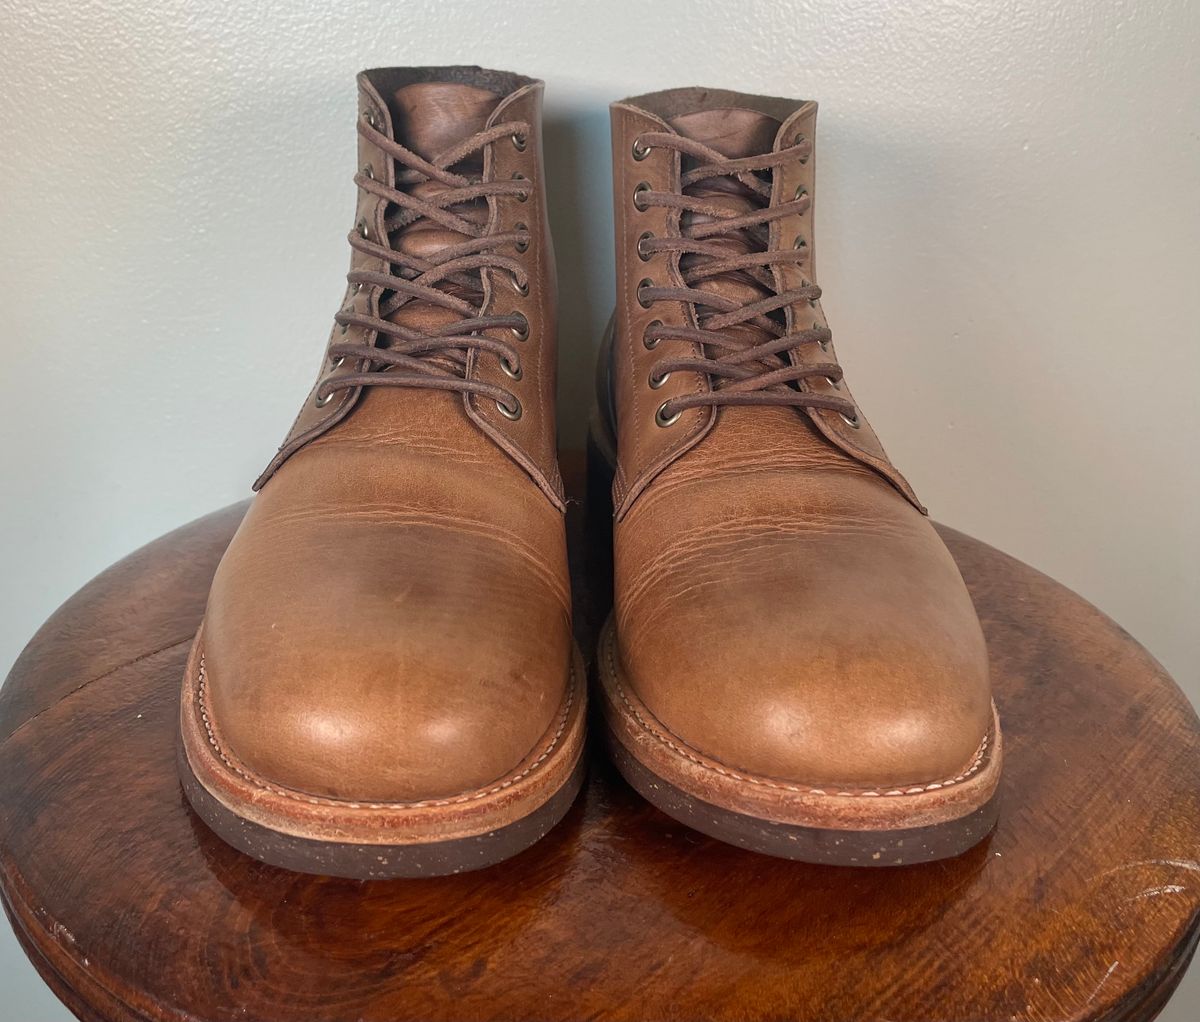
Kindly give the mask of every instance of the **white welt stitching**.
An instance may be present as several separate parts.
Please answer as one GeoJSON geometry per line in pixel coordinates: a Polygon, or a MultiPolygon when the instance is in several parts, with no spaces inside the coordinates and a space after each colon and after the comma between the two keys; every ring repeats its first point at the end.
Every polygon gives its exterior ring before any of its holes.
{"type": "Polygon", "coordinates": [[[737,780],[767,787],[815,796],[834,797],[882,797],[919,794],[952,786],[969,778],[982,767],[989,745],[990,734],[985,734],[974,758],[966,770],[953,777],[926,785],[886,790],[847,790],[831,791],[800,785],[796,785],[735,771],[701,758],[690,749],[672,740],[659,728],[648,722],[630,701],[621,683],[614,654],[615,640],[611,633],[604,649],[610,676],[621,700],[645,731],[656,740],[702,768],[737,780]]]}
{"type": "Polygon", "coordinates": [[[575,664],[573,656],[568,681],[568,695],[552,741],[539,757],[520,773],[494,786],[450,798],[409,802],[374,803],[352,802],[309,795],[271,785],[235,764],[222,749],[211,725],[205,697],[207,678],[205,656],[200,656],[197,698],[200,715],[210,744],[223,763],[231,770],[255,786],[284,797],[316,805],[325,805],[351,809],[384,810],[446,806],[473,801],[501,791],[526,777],[549,757],[556,747],[565,729],[573,702],[576,685],[575,664]]]}

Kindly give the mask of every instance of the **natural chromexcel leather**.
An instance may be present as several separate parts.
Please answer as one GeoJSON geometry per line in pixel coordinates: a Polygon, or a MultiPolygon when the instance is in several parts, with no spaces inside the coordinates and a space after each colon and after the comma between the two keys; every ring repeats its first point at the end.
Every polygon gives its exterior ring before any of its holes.
{"type": "Polygon", "coordinates": [[[612,106],[618,301],[604,375],[616,443],[615,612],[619,673],[678,746],[750,775],[832,789],[899,789],[954,778],[976,757],[992,722],[986,652],[978,620],[958,570],[904,478],[893,467],[842,379],[814,278],[815,103],[686,88],[634,98],[612,106]],[[730,328],[740,346],[770,341],[774,329],[808,338],[762,370],[784,375],[808,362],[828,368],[777,385],[775,395],[793,401],[797,391],[827,401],[829,407],[705,406],[730,381],[680,368],[691,360],[728,354],[670,334],[671,328],[700,328],[729,309],[793,289],[807,294],[763,321],[730,328]],[[775,154],[776,165],[754,171],[770,184],[766,206],[790,204],[765,226],[710,235],[725,258],[753,250],[803,254],[773,263],[769,278],[747,268],[696,276],[705,257],[679,253],[676,240],[706,224],[761,208],[734,176],[690,177],[702,161],[671,145],[670,135],[701,143],[729,161],[775,154]],[[685,287],[712,295],[713,303],[643,299],[685,287]],[[698,216],[677,198],[683,195],[722,210],[698,216]]]}
{"type": "Polygon", "coordinates": [[[209,710],[238,768],[275,787],[329,799],[398,803],[457,796],[504,777],[543,737],[562,708],[573,647],[561,484],[554,454],[555,285],[541,162],[541,82],[477,68],[380,69],[359,75],[360,119],[358,198],[350,285],[317,380],[215,575],[202,635],[209,710]],[[493,191],[440,210],[436,198],[457,185],[412,173],[390,154],[396,143],[430,164],[466,140],[510,124],[522,126],[493,138],[440,174],[485,182],[493,191]],[[388,259],[388,246],[416,260],[444,258],[477,236],[509,238],[431,285],[438,293],[409,299],[395,276],[421,277],[388,259]],[[524,338],[510,326],[485,327],[456,345],[427,338],[445,326],[453,337],[464,314],[454,302],[483,307],[483,315],[529,324],[524,338]],[[401,191],[415,200],[411,210],[388,200],[381,188],[401,191]],[[520,407],[519,419],[502,414],[497,391],[510,409],[520,407]],[[429,342],[417,351],[403,348],[417,334],[429,342]]]}

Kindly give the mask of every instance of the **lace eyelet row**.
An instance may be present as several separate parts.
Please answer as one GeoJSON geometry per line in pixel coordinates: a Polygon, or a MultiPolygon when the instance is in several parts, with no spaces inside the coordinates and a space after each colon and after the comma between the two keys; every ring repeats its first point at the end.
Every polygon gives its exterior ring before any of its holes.
{"type": "MultiPolygon", "coordinates": [[[[507,418],[515,421],[522,417],[523,407],[519,398],[512,394],[512,402],[496,401],[497,409],[507,418]]],[[[508,328],[517,341],[524,342],[530,335],[530,324],[524,313],[516,310],[513,315],[519,324],[508,328]]],[[[523,378],[523,369],[519,360],[504,357],[500,359],[500,369],[510,380],[519,381],[523,378]]],[[[313,404],[318,408],[324,408],[332,402],[337,392],[334,388],[326,389],[328,378],[317,388],[313,404]]],[[[381,115],[371,108],[362,111],[362,118],[373,131],[383,132],[386,127],[381,115]]],[[[519,254],[527,253],[531,244],[527,225],[519,222],[514,228],[519,234],[526,235],[512,244],[519,254]]],[[[516,152],[525,152],[528,147],[528,135],[523,131],[515,131],[509,136],[516,152]]],[[[528,280],[523,281],[514,274],[511,280],[512,288],[519,297],[528,297],[531,289],[528,280]]],[[[355,231],[363,240],[371,240],[371,230],[367,218],[360,216],[355,225],[355,231]]],[[[368,161],[360,167],[361,177],[369,181],[377,180],[374,166],[368,161]]],[[[345,364],[346,356],[329,356],[329,367],[327,373],[332,374],[345,364]]],[[[518,202],[526,203],[532,193],[530,186],[511,193],[518,202]]],[[[340,334],[347,334],[352,323],[343,321],[338,324],[340,334]]],[[[519,172],[513,172],[512,181],[529,182],[527,176],[519,172]]],[[[353,282],[351,294],[362,292],[362,282],[353,282]]]]}
{"type": "MultiPolygon", "coordinates": [[[[668,413],[670,402],[666,400],[655,411],[655,423],[660,427],[668,427],[680,419],[682,410],[668,413]]],[[[652,231],[645,231],[638,238],[635,249],[640,261],[647,262],[654,256],[646,247],[656,237],[652,231]]],[[[649,182],[641,181],[634,188],[632,199],[634,207],[640,212],[645,212],[649,207],[643,195],[652,190],[649,182]]],[[[631,154],[635,162],[645,161],[654,148],[643,143],[639,135],[632,143],[631,154]]],[[[643,331],[642,344],[647,351],[658,347],[659,338],[650,338],[650,331],[662,325],[661,320],[652,320],[643,331]]],[[[643,292],[655,286],[651,278],[644,278],[637,284],[636,295],[640,307],[648,309],[654,303],[645,299],[643,292]]],[[[671,373],[658,373],[652,370],[646,381],[651,390],[658,390],[670,379],[671,373]]],[[[838,414],[844,423],[854,429],[861,428],[861,420],[856,410],[849,415],[839,410],[838,414]]],[[[810,194],[804,184],[797,184],[792,199],[799,202],[810,194]]],[[[809,244],[805,236],[797,236],[793,242],[793,248],[798,251],[807,250],[809,244]]],[[[841,390],[841,380],[830,376],[824,376],[825,381],[834,390],[841,390]]],[[[808,140],[801,132],[794,137],[793,145],[800,146],[808,140]]],[[[818,342],[822,352],[829,351],[829,340],[823,339],[818,342]]],[[[808,164],[810,155],[797,158],[801,165],[808,164]]],[[[816,300],[809,299],[810,307],[816,308],[816,300]]],[[[799,211],[801,216],[808,211],[807,207],[799,211]]]]}

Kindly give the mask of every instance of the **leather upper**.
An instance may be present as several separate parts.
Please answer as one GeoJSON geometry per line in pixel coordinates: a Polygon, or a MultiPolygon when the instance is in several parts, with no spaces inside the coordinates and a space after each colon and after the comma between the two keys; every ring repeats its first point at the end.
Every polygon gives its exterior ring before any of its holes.
{"type": "MultiPolygon", "coordinates": [[[[669,150],[653,149],[641,159],[634,157],[634,143],[641,133],[674,130],[666,118],[723,108],[762,110],[778,122],[771,145],[778,150],[800,135],[814,142],[817,104],[704,89],[677,89],[612,104],[612,121],[617,281],[615,332],[618,341],[613,380],[615,400],[621,412],[621,439],[614,497],[618,518],[623,517],[656,473],[693,446],[714,426],[714,411],[700,407],[685,412],[669,430],[656,426],[654,414],[664,401],[684,393],[707,390],[712,384],[700,375],[676,374],[660,388],[648,392],[645,383],[655,363],[671,348],[699,354],[698,347],[685,341],[664,341],[652,351],[640,342],[648,325],[655,321],[694,325],[694,317],[687,305],[658,303],[647,309],[637,299],[637,288],[643,280],[683,284],[677,260],[664,255],[645,260],[638,256],[638,241],[647,231],[660,236],[680,235],[680,214],[671,209],[639,209],[633,200],[637,190],[679,191],[681,170],[679,154],[669,150]]],[[[858,428],[851,428],[833,411],[804,412],[830,442],[886,477],[918,508],[924,510],[908,483],[893,465],[861,411],[858,428]]],[[[775,220],[770,227],[773,248],[803,239],[809,252],[808,277],[814,277],[815,241],[812,228],[815,193],[815,158],[786,168],[773,182],[773,204],[804,190],[810,197],[810,211],[775,220]]],[[[820,304],[799,303],[786,310],[790,327],[827,323],[820,304]]],[[[837,360],[832,343],[823,350],[801,349],[791,354],[794,359],[837,360]]],[[[776,270],[780,288],[800,282],[803,272],[785,265],[776,270]]],[[[811,378],[798,384],[802,389],[824,388],[825,382],[811,378]]],[[[844,382],[840,392],[849,396],[844,382]]]]}
{"type": "Polygon", "coordinates": [[[926,518],[880,477],[823,440],[799,414],[787,409],[726,408],[705,440],[662,472],[616,529],[616,623],[623,666],[642,701],[668,729],[705,755],[746,772],[807,783],[867,787],[927,782],[955,775],[973,757],[991,721],[986,652],[975,612],[953,560],[926,518]]]}
{"type": "Polygon", "coordinates": [[[395,801],[435,798],[473,790],[501,776],[523,758],[547,730],[562,702],[571,648],[569,581],[562,516],[518,468],[463,413],[460,399],[445,393],[367,389],[352,417],[289,460],[253,502],[216,573],[206,612],[204,642],[213,715],[231,750],[255,775],[287,788],[335,798],[395,801]]]}
{"type": "MultiPolygon", "coordinates": [[[[954,562],[859,411],[857,429],[829,409],[741,406],[689,408],[667,425],[656,421],[656,409],[672,396],[705,391],[715,383],[700,373],[676,371],[657,388],[650,381],[670,345],[703,353],[687,340],[663,340],[651,349],[643,341],[653,319],[695,323],[696,308],[688,303],[639,303],[638,284],[646,278],[684,283],[679,256],[640,257],[637,242],[644,232],[680,234],[678,210],[637,208],[633,194],[644,181],[655,191],[679,191],[683,166],[677,152],[635,149],[639,134],[704,126],[704,143],[743,157],[764,136],[777,148],[814,134],[816,104],[691,88],[635,98],[612,106],[618,296],[607,372],[618,459],[615,487],[615,621],[623,672],[646,707],[683,744],[738,770],[778,779],[851,788],[927,783],[954,776],[973,759],[991,724],[986,648],[973,606],[954,562]]],[[[803,266],[781,265],[774,276],[780,294],[799,278],[813,279],[812,204],[806,211],[776,219],[769,228],[771,249],[803,240],[810,258],[803,266]]],[[[787,167],[772,179],[772,202],[815,190],[814,159],[787,167]]],[[[802,302],[785,311],[791,328],[826,323],[820,303],[802,302]]],[[[736,277],[697,285],[753,301],[756,289],[736,277]]],[[[831,345],[788,351],[789,359],[837,360],[831,345]]],[[[850,396],[845,382],[808,378],[795,385],[850,396]]]]}
{"type": "MultiPolygon", "coordinates": [[[[555,281],[541,174],[540,83],[499,72],[453,69],[382,69],[359,75],[360,112],[408,147],[429,153],[508,119],[529,123],[528,137],[492,141],[482,151],[482,177],[525,175],[532,185],[525,199],[510,194],[465,209],[464,216],[482,215],[491,234],[521,222],[532,237],[520,259],[530,282],[527,297],[514,290],[509,275],[483,270],[486,308],[506,313],[517,308],[529,321],[528,338],[513,343],[522,357],[520,379],[504,374],[495,353],[472,350],[465,372],[472,378],[502,380],[524,409],[516,421],[476,394],[417,387],[362,386],[335,391],[323,408],[314,388],[217,570],[202,633],[210,713],[233,759],[266,783],[321,797],[403,803],[470,792],[506,774],[542,739],[563,704],[571,655],[570,592],[554,429],[555,281]]],[[[389,240],[431,254],[458,239],[436,223],[420,221],[389,240]]],[[[378,239],[388,238],[388,204],[360,189],[356,220],[378,239]]],[[[391,321],[419,331],[436,324],[443,309],[414,301],[400,307],[391,321]]],[[[368,179],[395,180],[391,159],[359,146],[368,179]]],[[[350,287],[346,306],[380,312],[380,287],[350,287]]],[[[318,383],[355,368],[326,356],[318,383]]],[[[356,251],[353,264],[368,267],[372,260],[356,251]]],[[[363,332],[353,325],[334,338],[363,332]]]]}
{"type": "MultiPolygon", "coordinates": [[[[557,361],[555,308],[557,283],[546,208],[541,119],[544,83],[513,74],[468,67],[441,68],[386,68],[358,74],[359,116],[394,138],[394,109],[383,97],[416,85],[454,85],[496,92],[498,103],[480,127],[511,119],[528,122],[532,133],[522,149],[502,142],[488,147],[483,164],[483,180],[502,180],[519,176],[530,180],[531,199],[490,203],[489,230],[496,233],[520,223],[540,240],[522,253],[512,253],[540,283],[526,298],[515,294],[506,279],[486,271],[484,283],[489,309],[497,312],[520,311],[529,320],[530,341],[523,345],[523,376],[518,386],[523,406],[532,413],[514,422],[504,416],[491,404],[467,396],[462,399],[469,415],[499,446],[524,467],[557,507],[565,507],[557,460],[554,418],[557,361]]],[[[275,457],[254,485],[259,490],[288,457],[347,417],[360,397],[361,387],[337,391],[332,402],[322,406],[317,402],[317,388],[323,380],[363,368],[348,361],[333,369],[325,356],[317,380],[275,457]]],[[[374,241],[384,237],[387,203],[359,188],[354,227],[374,241]]],[[[360,133],[358,151],[359,167],[384,183],[395,185],[395,164],[360,133]]],[[[379,290],[347,288],[344,308],[379,314],[379,290]]],[[[495,357],[472,359],[470,376],[511,386],[495,357]]],[[[354,250],[351,268],[382,273],[387,269],[385,259],[354,250]]],[[[378,342],[376,333],[352,326],[345,332],[334,326],[329,342],[344,338],[378,342]]],[[[459,111],[452,102],[442,116],[450,122],[459,111]]]]}

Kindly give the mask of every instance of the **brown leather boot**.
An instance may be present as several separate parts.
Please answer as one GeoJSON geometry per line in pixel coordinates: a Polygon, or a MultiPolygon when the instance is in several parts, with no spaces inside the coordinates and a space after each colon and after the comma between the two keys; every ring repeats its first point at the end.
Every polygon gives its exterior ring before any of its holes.
{"type": "Polygon", "coordinates": [[[602,359],[601,414],[595,445],[615,464],[614,611],[599,648],[605,712],[615,761],[635,788],[661,809],[701,831],[741,846],[784,857],[837,864],[893,865],[956,855],[980,840],[993,826],[1001,750],[981,629],[960,574],[909,485],[892,465],[844,383],[814,280],[813,235],[815,103],[685,88],[637,97],[612,106],[618,299],[602,359]]]}
{"type": "Polygon", "coordinates": [[[349,285],[316,381],[280,451],[255,485],[259,492],[219,567],[183,682],[181,775],[194,809],[223,839],[266,862],[301,871],[365,878],[446,874],[488,865],[531,845],[562,817],[581,785],[585,689],[572,634],[562,490],[555,452],[555,278],[545,207],[541,147],[542,82],[503,72],[456,67],[372,70],[359,75],[357,209],[349,285]]]}

